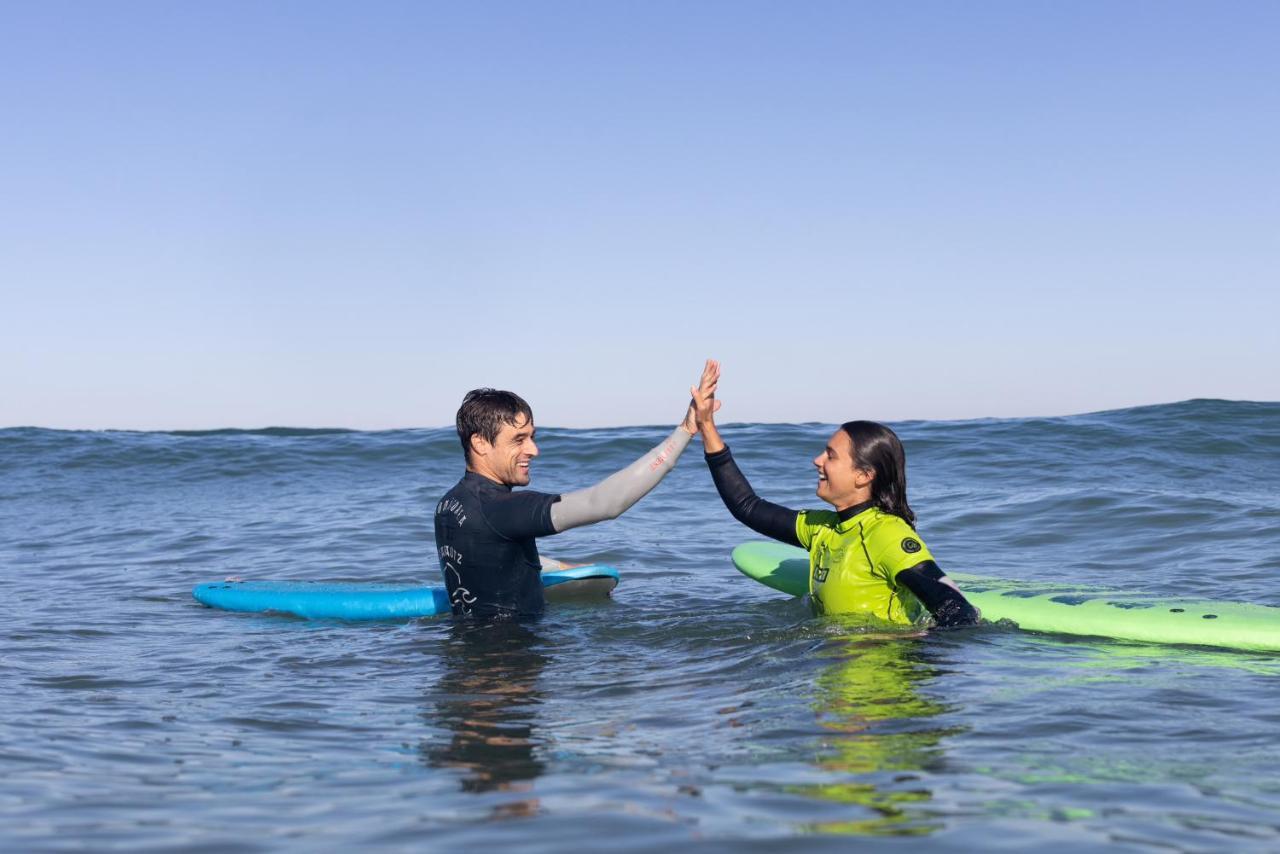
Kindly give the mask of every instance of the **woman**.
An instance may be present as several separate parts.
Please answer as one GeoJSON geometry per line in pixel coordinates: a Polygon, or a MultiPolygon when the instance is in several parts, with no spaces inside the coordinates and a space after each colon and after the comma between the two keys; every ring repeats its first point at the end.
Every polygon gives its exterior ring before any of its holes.
{"type": "Polygon", "coordinates": [[[907,501],[904,451],[898,437],[887,427],[870,421],[851,421],[840,426],[814,461],[818,474],[817,496],[836,509],[796,511],[765,501],[757,496],[738,468],[713,421],[719,403],[713,398],[719,377],[719,364],[712,362],[712,376],[692,391],[696,422],[703,439],[706,459],[720,496],[734,517],[760,534],[810,551],[810,597],[819,613],[861,614],[898,624],[915,625],[931,614],[936,625],[944,627],[975,624],[980,615],[942,571],[914,530],[915,515],[907,501]]]}

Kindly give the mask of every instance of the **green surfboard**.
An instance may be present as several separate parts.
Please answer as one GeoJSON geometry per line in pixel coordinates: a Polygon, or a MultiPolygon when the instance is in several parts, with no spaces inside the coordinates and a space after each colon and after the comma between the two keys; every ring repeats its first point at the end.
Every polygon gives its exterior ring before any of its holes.
{"type": "MultiPolygon", "coordinates": [[[[1280,651],[1280,608],[1242,603],[1163,599],[1154,595],[1008,581],[964,574],[953,574],[968,600],[981,610],[984,621],[1009,621],[1023,630],[1167,644],[1185,644],[1257,651],[1280,651]]],[[[742,573],[770,587],[795,597],[808,593],[809,557],[805,550],[775,542],[747,542],[734,549],[731,559],[742,573]]]]}

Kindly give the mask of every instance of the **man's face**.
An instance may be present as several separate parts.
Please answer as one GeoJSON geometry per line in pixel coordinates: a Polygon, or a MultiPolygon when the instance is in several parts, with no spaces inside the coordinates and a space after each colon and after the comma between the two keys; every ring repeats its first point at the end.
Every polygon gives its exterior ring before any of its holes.
{"type": "Polygon", "coordinates": [[[478,435],[471,438],[476,471],[498,482],[510,486],[522,486],[530,483],[530,461],[540,453],[534,441],[536,429],[531,420],[520,414],[515,424],[503,424],[492,445],[478,435]]]}

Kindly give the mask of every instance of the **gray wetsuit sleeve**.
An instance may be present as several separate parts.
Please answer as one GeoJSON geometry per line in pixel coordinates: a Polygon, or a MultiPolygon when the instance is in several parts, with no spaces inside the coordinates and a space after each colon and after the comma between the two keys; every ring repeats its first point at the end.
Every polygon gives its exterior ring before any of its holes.
{"type": "Polygon", "coordinates": [[[655,487],[672,468],[693,437],[681,425],[663,442],[635,462],[592,487],[563,495],[551,508],[551,523],[557,533],[573,528],[615,518],[629,508],[655,487]]]}

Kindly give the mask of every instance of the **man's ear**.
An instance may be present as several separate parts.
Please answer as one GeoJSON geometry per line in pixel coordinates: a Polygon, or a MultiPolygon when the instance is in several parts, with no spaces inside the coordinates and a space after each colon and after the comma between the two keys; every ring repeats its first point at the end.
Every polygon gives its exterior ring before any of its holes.
{"type": "Polygon", "coordinates": [[[473,456],[486,456],[492,449],[491,443],[479,434],[472,434],[469,439],[471,451],[473,456]]]}

